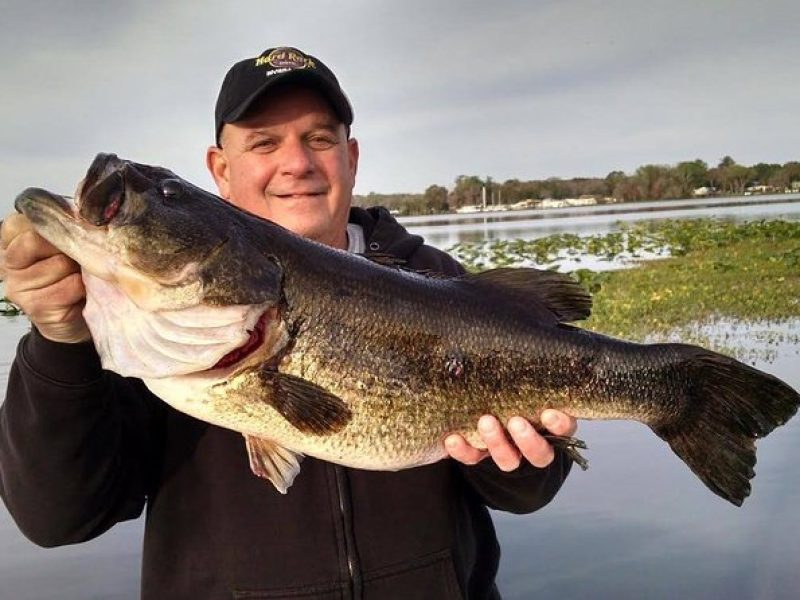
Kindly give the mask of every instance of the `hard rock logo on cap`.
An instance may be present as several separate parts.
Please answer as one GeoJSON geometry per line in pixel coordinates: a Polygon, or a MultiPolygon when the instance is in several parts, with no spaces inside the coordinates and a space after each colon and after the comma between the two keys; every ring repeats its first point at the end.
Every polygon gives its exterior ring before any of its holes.
{"type": "Polygon", "coordinates": [[[267,56],[257,57],[256,66],[267,64],[276,69],[298,69],[313,68],[316,66],[313,60],[298,50],[292,48],[285,47],[273,49],[267,56]]]}

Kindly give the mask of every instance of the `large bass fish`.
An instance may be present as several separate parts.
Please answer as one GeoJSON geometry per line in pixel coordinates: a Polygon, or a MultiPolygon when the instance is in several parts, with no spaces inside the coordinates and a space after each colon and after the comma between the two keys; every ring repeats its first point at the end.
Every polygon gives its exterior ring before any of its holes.
{"type": "Polygon", "coordinates": [[[167,170],[99,154],[79,187],[74,208],[65,198],[40,189],[28,189],[17,197],[16,206],[51,243],[81,264],[87,295],[85,316],[105,369],[142,379],[155,394],[180,411],[245,435],[252,469],[285,493],[300,469],[302,454],[362,469],[397,470],[434,462],[446,456],[442,439],[451,432],[462,433],[472,444],[481,445],[475,426],[481,414],[493,414],[503,422],[517,414],[535,422],[544,408],[555,408],[585,419],[633,419],[649,425],[713,492],[739,506],[749,494],[755,459],[755,441],[786,421],[798,410],[799,394],[778,379],[718,353],[685,344],[635,344],[588,332],[566,324],[589,315],[590,297],[569,277],[533,269],[501,269],[453,278],[434,277],[393,268],[304,239],[271,222],[257,218],[188,183],[167,170]]]}

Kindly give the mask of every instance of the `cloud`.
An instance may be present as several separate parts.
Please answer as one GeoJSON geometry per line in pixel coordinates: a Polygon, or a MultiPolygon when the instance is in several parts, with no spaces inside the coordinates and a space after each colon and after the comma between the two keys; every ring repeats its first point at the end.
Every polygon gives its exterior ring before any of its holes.
{"type": "Polygon", "coordinates": [[[420,191],[432,183],[450,185],[458,174],[490,175],[497,180],[605,174],[614,169],[630,170],[646,162],[668,163],[698,157],[713,163],[726,153],[743,163],[796,160],[800,123],[795,106],[800,86],[800,42],[796,30],[797,4],[778,0],[765,3],[665,1],[431,2],[376,3],[365,0],[285,6],[270,2],[164,2],[154,11],[150,3],[78,2],[73,6],[11,1],[0,27],[0,141],[0,208],[9,208],[14,195],[29,184],[70,191],[96,152],[110,151],[145,162],[161,163],[206,188],[214,188],[203,164],[204,149],[213,138],[212,111],[219,84],[230,63],[274,45],[292,44],[320,57],[334,68],[357,112],[354,131],[363,146],[357,191],[420,191]]]}

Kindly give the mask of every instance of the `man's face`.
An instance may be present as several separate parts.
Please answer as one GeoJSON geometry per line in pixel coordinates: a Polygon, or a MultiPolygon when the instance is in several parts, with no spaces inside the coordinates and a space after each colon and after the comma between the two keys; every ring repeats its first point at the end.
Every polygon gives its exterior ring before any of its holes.
{"type": "Polygon", "coordinates": [[[292,86],[278,90],[253,109],[245,120],[224,125],[220,138],[222,149],[212,146],[207,152],[207,164],[224,199],[245,210],[273,221],[301,235],[335,247],[347,248],[346,228],[358,160],[358,144],[353,138],[348,140],[345,128],[325,99],[312,88],[292,86]]]}

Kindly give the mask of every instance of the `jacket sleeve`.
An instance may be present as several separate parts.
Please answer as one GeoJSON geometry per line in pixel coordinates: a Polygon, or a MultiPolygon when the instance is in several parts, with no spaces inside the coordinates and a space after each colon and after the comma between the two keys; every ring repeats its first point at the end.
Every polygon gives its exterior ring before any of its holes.
{"type": "Polygon", "coordinates": [[[547,467],[540,469],[523,460],[522,465],[512,472],[502,472],[489,457],[474,466],[459,465],[464,478],[483,503],[493,509],[520,514],[536,511],[550,502],[559,490],[571,468],[572,460],[565,455],[563,451],[556,449],[554,461],[547,467]]]}
{"type": "Polygon", "coordinates": [[[101,369],[98,356],[92,344],[60,344],[47,340],[34,330],[21,340],[10,371],[6,397],[0,409],[0,494],[21,531],[36,544],[49,547],[83,541],[97,536],[119,521],[136,518],[144,508],[148,478],[158,452],[159,408],[140,381],[122,378],[101,369]]]}

